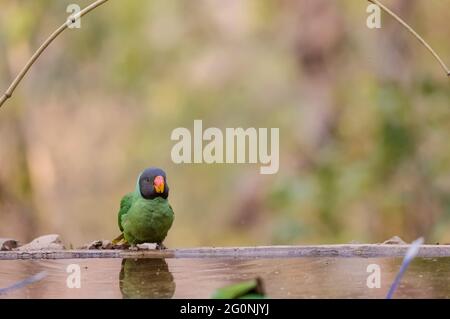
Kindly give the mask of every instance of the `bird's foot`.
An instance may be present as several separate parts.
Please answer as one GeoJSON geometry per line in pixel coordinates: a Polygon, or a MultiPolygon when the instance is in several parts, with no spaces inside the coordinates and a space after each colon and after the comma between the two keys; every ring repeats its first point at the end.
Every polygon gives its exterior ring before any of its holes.
{"type": "Polygon", "coordinates": [[[123,239],[119,241],[117,241],[114,243],[112,243],[112,249],[125,249],[130,248],[130,244],[124,239],[123,239]]]}
{"type": "Polygon", "coordinates": [[[167,248],[162,242],[161,243],[157,243],[156,245],[156,249],[159,250],[166,250],[167,248]]]}
{"type": "Polygon", "coordinates": [[[114,245],[122,246],[129,245],[129,243],[124,239],[121,240],[116,242],[111,243],[114,245]]]}
{"type": "Polygon", "coordinates": [[[114,245],[116,245],[120,244],[124,242],[126,243],[127,242],[124,237],[124,235],[122,232],[119,236],[113,239],[112,239],[111,243],[114,245]]]}

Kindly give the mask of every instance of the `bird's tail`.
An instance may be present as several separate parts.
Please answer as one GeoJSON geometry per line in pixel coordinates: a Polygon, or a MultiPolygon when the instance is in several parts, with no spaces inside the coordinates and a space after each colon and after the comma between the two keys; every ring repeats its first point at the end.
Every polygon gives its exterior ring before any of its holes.
{"type": "Polygon", "coordinates": [[[125,241],[123,233],[122,232],[119,236],[112,240],[112,244],[114,245],[118,244],[122,241],[125,241]]]}

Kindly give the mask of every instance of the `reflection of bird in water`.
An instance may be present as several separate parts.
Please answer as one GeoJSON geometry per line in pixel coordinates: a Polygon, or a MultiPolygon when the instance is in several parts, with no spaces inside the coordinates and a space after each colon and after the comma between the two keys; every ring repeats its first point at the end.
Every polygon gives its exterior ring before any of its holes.
{"type": "Polygon", "coordinates": [[[120,280],[119,285],[123,298],[171,298],[175,291],[175,283],[172,275],[169,269],[168,265],[164,259],[152,259],[146,258],[138,259],[131,258],[127,259],[123,259],[119,278],[120,280]]]}

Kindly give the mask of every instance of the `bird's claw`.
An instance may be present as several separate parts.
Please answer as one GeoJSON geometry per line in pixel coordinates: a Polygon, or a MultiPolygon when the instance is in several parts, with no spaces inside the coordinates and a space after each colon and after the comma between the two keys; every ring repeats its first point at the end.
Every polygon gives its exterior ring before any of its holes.
{"type": "Polygon", "coordinates": [[[130,244],[124,239],[121,239],[123,240],[117,241],[112,243],[112,248],[115,249],[124,249],[131,248],[130,244]]]}

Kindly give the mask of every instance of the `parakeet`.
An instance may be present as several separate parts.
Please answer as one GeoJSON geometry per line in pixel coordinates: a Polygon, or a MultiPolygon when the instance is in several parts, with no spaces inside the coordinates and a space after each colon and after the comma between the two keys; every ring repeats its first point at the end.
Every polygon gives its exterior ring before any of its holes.
{"type": "Polygon", "coordinates": [[[122,234],[112,242],[128,243],[134,246],[143,243],[157,243],[159,248],[164,248],[163,241],[172,225],[174,218],[174,213],[168,201],[169,187],[167,183],[166,174],[163,170],[159,168],[152,167],[143,171],[139,176],[137,180],[135,191],[124,196],[121,201],[118,216],[118,222],[119,228],[122,234]]]}

